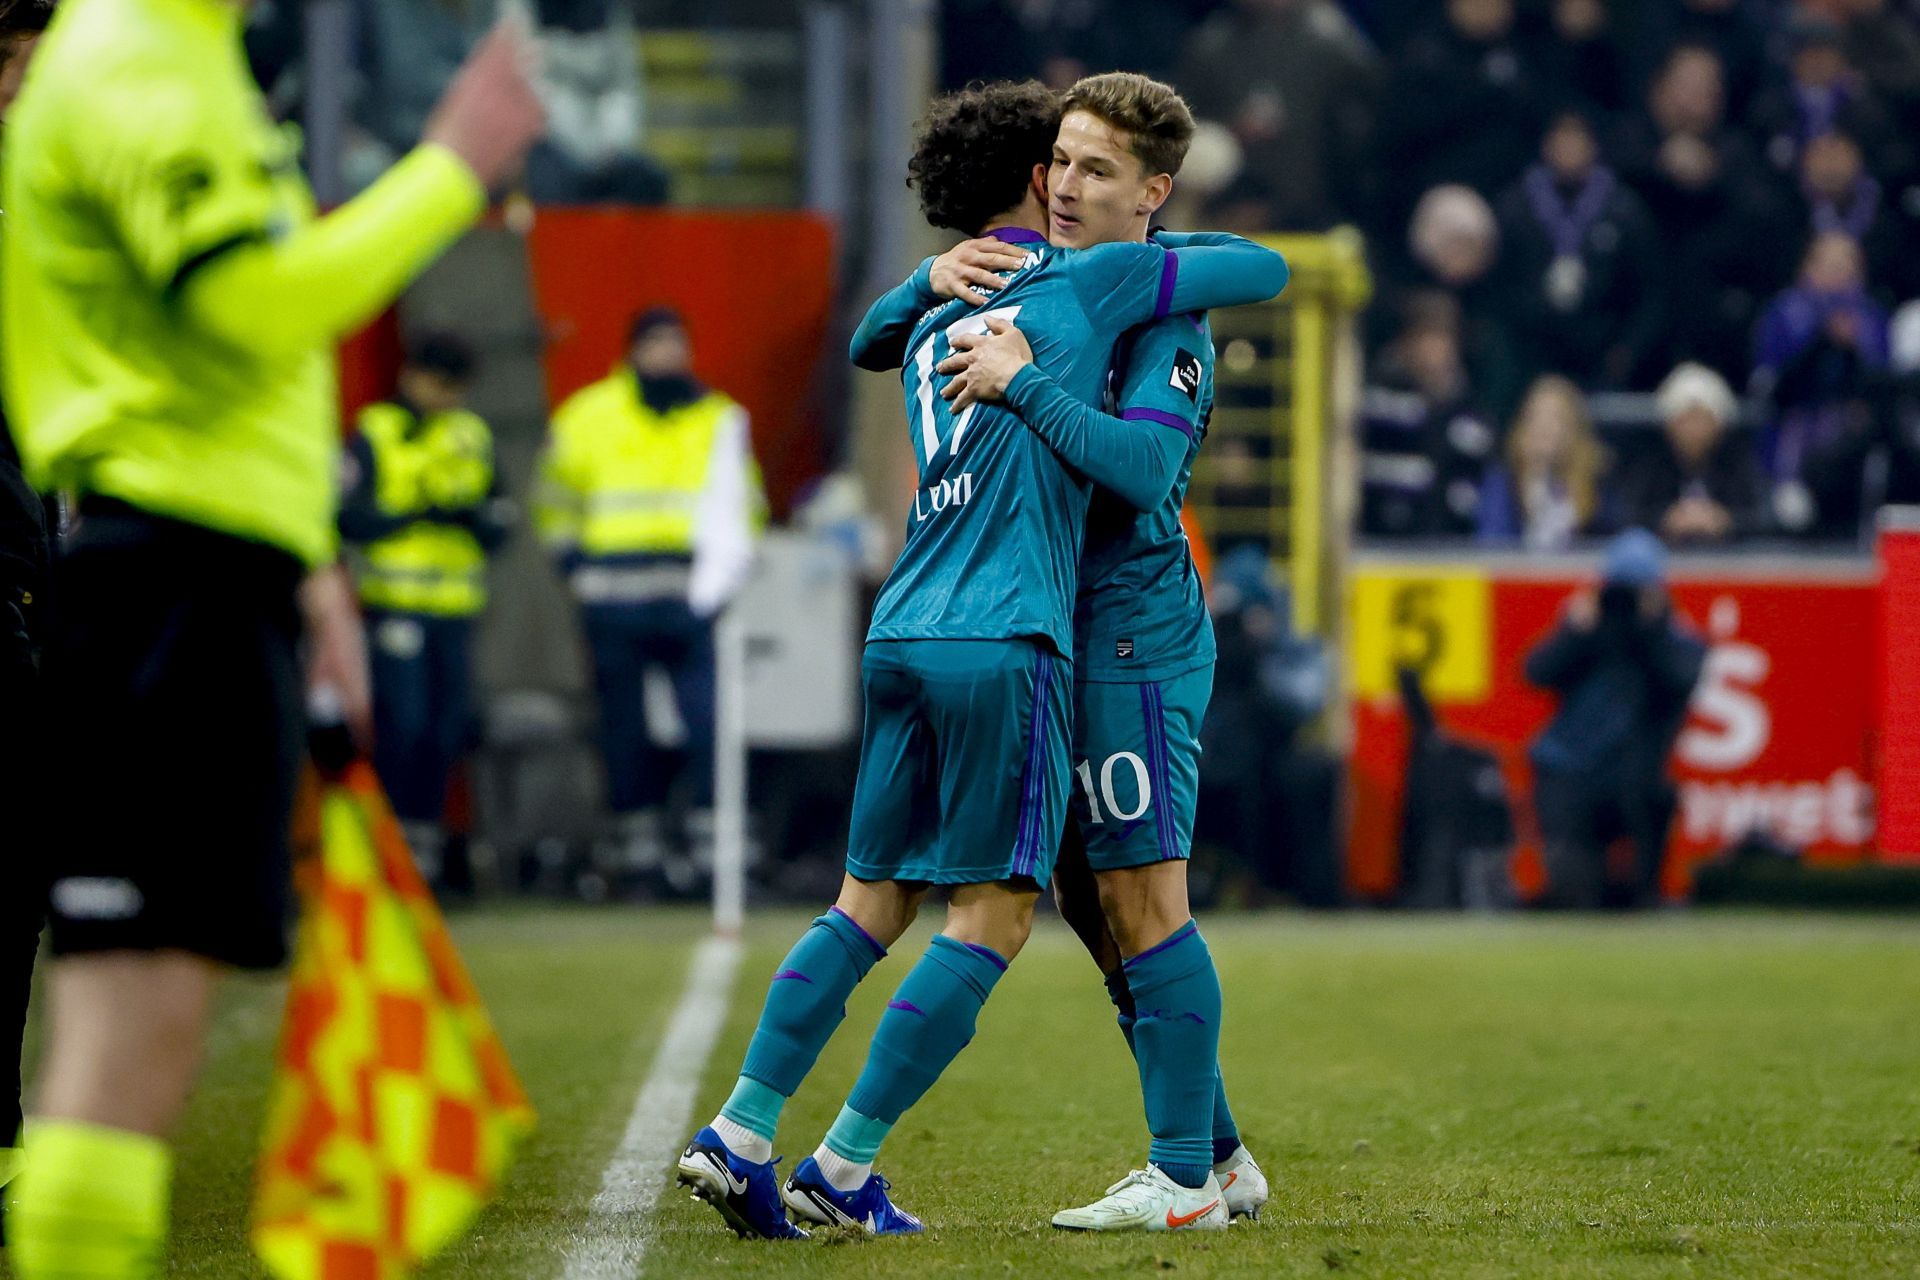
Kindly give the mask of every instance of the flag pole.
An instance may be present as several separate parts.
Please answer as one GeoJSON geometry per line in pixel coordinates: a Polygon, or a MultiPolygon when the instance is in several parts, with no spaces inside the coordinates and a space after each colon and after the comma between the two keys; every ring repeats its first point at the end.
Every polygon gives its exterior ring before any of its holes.
{"type": "Polygon", "coordinates": [[[720,612],[715,631],[716,684],[715,785],[713,884],[714,929],[718,936],[738,939],[743,929],[747,830],[746,629],[736,604],[720,612]]]}

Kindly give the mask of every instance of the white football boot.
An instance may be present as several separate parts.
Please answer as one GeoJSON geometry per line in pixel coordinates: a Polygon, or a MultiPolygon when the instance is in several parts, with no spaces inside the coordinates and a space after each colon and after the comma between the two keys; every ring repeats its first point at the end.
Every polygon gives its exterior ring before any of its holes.
{"type": "Polygon", "coordinates": [[[1257,1220],[1260,1210],[1271,1199],[1268,1180],[1245,1146],[1241,1144],[1226,1160],[1214,1165],[1214,1172],[1231,1219],[1245,1218],[1257,1220]]]}
{"type": "Polygon", "coordinates": [[[1053,1216],[1052,1226],[1065,1230],[1105,1231],[1225,1230],[1231,1222],[1218,1179],[1210,1174],[1202,1188],[1187,1188],[1178,1184],[1157,1167],[1149,1165],[1113,1185],[1102,1199],[1078,1209],[1065,1210],[1053,1216]]]}

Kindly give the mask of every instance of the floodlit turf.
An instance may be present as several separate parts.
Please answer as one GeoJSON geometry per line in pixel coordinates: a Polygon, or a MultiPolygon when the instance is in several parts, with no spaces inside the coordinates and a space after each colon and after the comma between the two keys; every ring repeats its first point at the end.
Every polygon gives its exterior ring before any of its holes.
{"type": "MultiPolygon", "coordinates": [[[[978,1038],[882,1153],[899,1201],[934,1224],[923,1240],[738,1243],[711,1210],[669,1190],[653,1222],[648,1276],[1109,1276],[1161,1271],[1184,1276],[1919,1276],[1920,1260],[1920,925],[1901,919],[1673,915],[1628,922],[1266,916],[1206,923],[1228,984],[1226,1064],[1237,1112],[1278,1189],[1265,1221],[1206,1238],[1064,1236],[1045,1226],[1053,1208],[1093,1196],[1145,1154],[1132,1070],[1091,969],[1062,930],[1043,930],[994,995],[978,1038]]],[[[478,1232],[430,1274],[479,1280],[551,1280],[568,1233],[578,1227],[681,983],[697,917],[656,912],[522,910],[462,918],[457,931],[542,1115],[542,1129],[478,1232]]],[[[278,997],[270,984],[238,988],[225,1009],[211,1075],[184,1140],[173,1276],[249,1277],[239,1222],[278,997]]],[[[923,926],[875,971],[814,1077],[790,1106],[779,1146],[792,1162],[812,1149],[857,1071],[877,1012],[925,943],[923,926]]],[[[762,982],[806,917],[785,912],[756,919],[736,998],[698,1104],[701,1119],[724,1097],[757,1009],[762,982]]]]}

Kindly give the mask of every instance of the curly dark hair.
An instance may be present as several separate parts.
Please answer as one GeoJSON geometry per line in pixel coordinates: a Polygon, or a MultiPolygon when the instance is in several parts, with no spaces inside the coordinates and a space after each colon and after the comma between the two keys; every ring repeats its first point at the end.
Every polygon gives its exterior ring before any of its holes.
{"type": "Polygon", "coordinates": [[[989,220],[1019,204],[1036,165],[1049,165],[1061,115],[1057,95],[1036,80],[977,83],[935,100],[922,121],[909,165],[908,186],[917,191],[925,217],[934,226],[974,235],[985,229],[989,220]]]}

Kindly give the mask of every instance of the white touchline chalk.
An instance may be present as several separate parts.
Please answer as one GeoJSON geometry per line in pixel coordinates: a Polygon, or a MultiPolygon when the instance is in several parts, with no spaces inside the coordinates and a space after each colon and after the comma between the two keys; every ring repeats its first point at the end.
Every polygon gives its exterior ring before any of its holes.
{"type": "Polygon", "coordinates": [[[567,1248],[561,1280],[635,1280],[653,1236],[652,1212],[672,1175],[672,1166],[686,1136],[701,1077],[727,1015],[741,948],[737,938],[709,937],[695,951],[684,990],[634,1104],[623,1137],[606,1168],[583,1229],[567,1248]]]}

